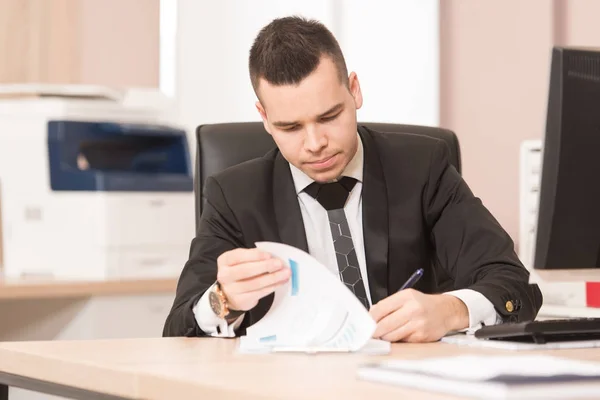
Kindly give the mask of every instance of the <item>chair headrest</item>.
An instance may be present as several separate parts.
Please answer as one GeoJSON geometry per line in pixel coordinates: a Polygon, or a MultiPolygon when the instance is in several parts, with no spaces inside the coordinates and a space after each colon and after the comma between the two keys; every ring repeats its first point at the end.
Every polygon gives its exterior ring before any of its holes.
{"type": "MultiPolygon", "coordinates": [[[[229,167],[251,159],[261,157],[276,146],[272,138],[266,131],[261,122],[242,122],[238,123],[227,123],[200,125],[196,130],[197,150],[195,172],[196,219],[198,223],[203,203],[202,192],[206,178],[229,167]]],[[[448,145],[450,153],[450,161],[461,174],[461,161],[459,141],[455,133],[450,130],[436,127],[383,123],[358,123],[379,132],[420,134],[444,140],[448,145]]]]}

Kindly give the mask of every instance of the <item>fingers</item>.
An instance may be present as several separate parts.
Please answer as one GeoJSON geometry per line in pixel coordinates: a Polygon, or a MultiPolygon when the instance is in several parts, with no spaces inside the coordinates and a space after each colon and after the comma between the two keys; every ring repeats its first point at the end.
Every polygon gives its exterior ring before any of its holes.
{"type": "Polygon", "coordinates": [[[413,343],[418,343],[433,342],[439,340],[439,338],[436,338],[432,336],[428,336],[426,332],[424,330],[414,329],[414,331],[410,334],[406,335],[402,340],[406,342],[413,343]]]}
{"type": "Polygon", "coordinates": [[[268,273],[248,279],[231,282],[227,285],[227,293],[233,295],[258,291],[273,286],[278,286],[288,280],[291,274],[291,270],[288,268],[283,268],[273,273],[268,273]]]}
{"type": "Polygon", "coordinates": [[[412,336],[416,334],[416,324],[412,323],[413,322],[408,322],[392,330],[385,333],[380,339],[391,342],[408,341],[407,339],[412,336]]]}
{"type": "Polygon", "coordinates": [[[269,258],[271,259],[257,261],[253,261],[241,263],[231,266],[225,265],[219,268],[217,279],[221,284],[225,284],[238,281],[245,280],[265,274],[277,272],[283,268],[283,264],[281,260],[274,258],[269,258]]]}
{"type": "Polygon", "coordinates": [[[392,342],[404,341],[409,342],[422,342],[428,337],[425,319],[421,318],[415,318],[405,309],[401,309],[389,315],[379,322],[373,337],[392,342]]]}
{"type": "Polygon", "coordinates": [[[427,331],[424,320],[418,321],[411,321],[381,337],[382,340],[393,342],[398,342],[400,341],[410,343],[420,343],[431,342],[439,340],[439,337],[434,333],[427,331]]]}
{"type": "Polygon", "coordinates": [[[233,250],[225,252],[218,258],[217,262],[219,266],[234,266],[241,263],[256,262],[266,260],[272,258],[270,254],[266,252],[262,251],[257,248],[245,249],[247,248],[238,248],[233,250]]]}
{"type": "Polygon", "coordinates": [[[401,327],[405,326],[409,322],[410,318],[408,314],[405,309],[401,308],[388,315],[378,321],[376,329],[373,335],[374,338],[383,338],[387,335],[401,327]]]}
{"type": "Polygon", "coordinates": [[[264,287],[258,290],[237,295],[238,301],[243,304],[255,304],[262,298],[274,292],[280,285],[280,283],[279,283],[264,287]]]}
{"type": "Polygon", "coordinates": [[[249,249],[239,248],[223,253],[217,260],[217,279],[232,309],[243,310],[251,309],[263,297],[271,293],[279,286],[287,281],[291,275],[291,269],[285,267],[282,261],[256,248],[249,249]]]}
{"type": "Polygon", "coordinates": [[[397,293],[381,301],[371,308],[370,313],[378,325],[372,337],[392,342],[403,341],[420,342],[431,336],[431,332],[427,332],[435,327],[435,321],[431,324],[432,313],[427,311],[427,302],[432,299],[413,289],[408,289],[397,293]]]}
{"type": "Polygon", "coordinates": [[[262,298],[273,292],[277,288],[288,280],[292,271],[288,268],[283,268],[274,273],[264,274],[260,276],[245,280],[233,282],[228,284],[223,284],[222,288],[225,293],[232,308],[233,309],[246,311],[254,307],[258,302],[262,298]]]}
{"type": "Polygon", "coordinates": [[[370,308],[369,312],[372,318],[377,322],[378,322],[385,317],[399,309],[408,301],[414,298],[416,290],[411,289],[407,289],[396,293],[382,300],[370,308]]]}

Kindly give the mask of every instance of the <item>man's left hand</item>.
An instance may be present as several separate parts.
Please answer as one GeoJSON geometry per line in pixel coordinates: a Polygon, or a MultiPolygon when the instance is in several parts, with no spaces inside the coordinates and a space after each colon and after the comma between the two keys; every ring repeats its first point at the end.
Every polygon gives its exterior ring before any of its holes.
{"type": "Polygon", "coordinates": [[[413,342],[431,342],[436,341],[451,331],[468,328],[469,322],[469,316],[467,307],[462,301],[452,295],[428,295],[413,289],[407,289],[398,292],[384,299],[371,307],[370,314],[377,323],[377,329],[372,337],[392,342],[400,341],[413,342]]]}

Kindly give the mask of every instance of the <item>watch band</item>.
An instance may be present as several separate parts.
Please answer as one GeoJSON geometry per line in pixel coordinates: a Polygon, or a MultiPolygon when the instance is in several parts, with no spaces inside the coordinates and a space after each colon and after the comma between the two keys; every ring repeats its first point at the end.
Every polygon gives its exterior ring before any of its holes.
{"type": "Polygon", "coordinates": [[[239,317],[245,313],[244,311],[229,309],[227,298],[222,290],[219,282],[217,280],[215,287],[215,292],[219,299],[221,311],[219,317],[224,319],[229,324],[233,322],[239,318],[239,317]]]}
{"type": "Polygon", "coordinates": [[[244,314],[244,311],[236,310],[229,310],[228,314],[224,317],[225,321],[229,324],[233,323],[236,320],[242,315],[244,314]]]}

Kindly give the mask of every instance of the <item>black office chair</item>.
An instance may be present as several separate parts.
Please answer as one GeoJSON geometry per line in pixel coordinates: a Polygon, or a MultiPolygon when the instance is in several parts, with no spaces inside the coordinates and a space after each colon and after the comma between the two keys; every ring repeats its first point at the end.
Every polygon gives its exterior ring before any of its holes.
{"type": "MultiPolygon", "coordinates": [[[[203,205],[202,193],[206,179],[210,176],[232,166],[251,159],[261,157],[274,148],[275,144],[270,135],[265,131],[262,122],[243,122],[200,125],[196,130],[197,148],[194,184],[196,211],[196,226],[198,225],[203,205]]],[[[422,126],[381,123],[359,123],[365,126],[381,132],[420,134],[442,139],[447,143],[450,151],[450,160],[459,173],[461,172],[461,161],[459,141],[454,132],[442,128],[422,126]]]]}

